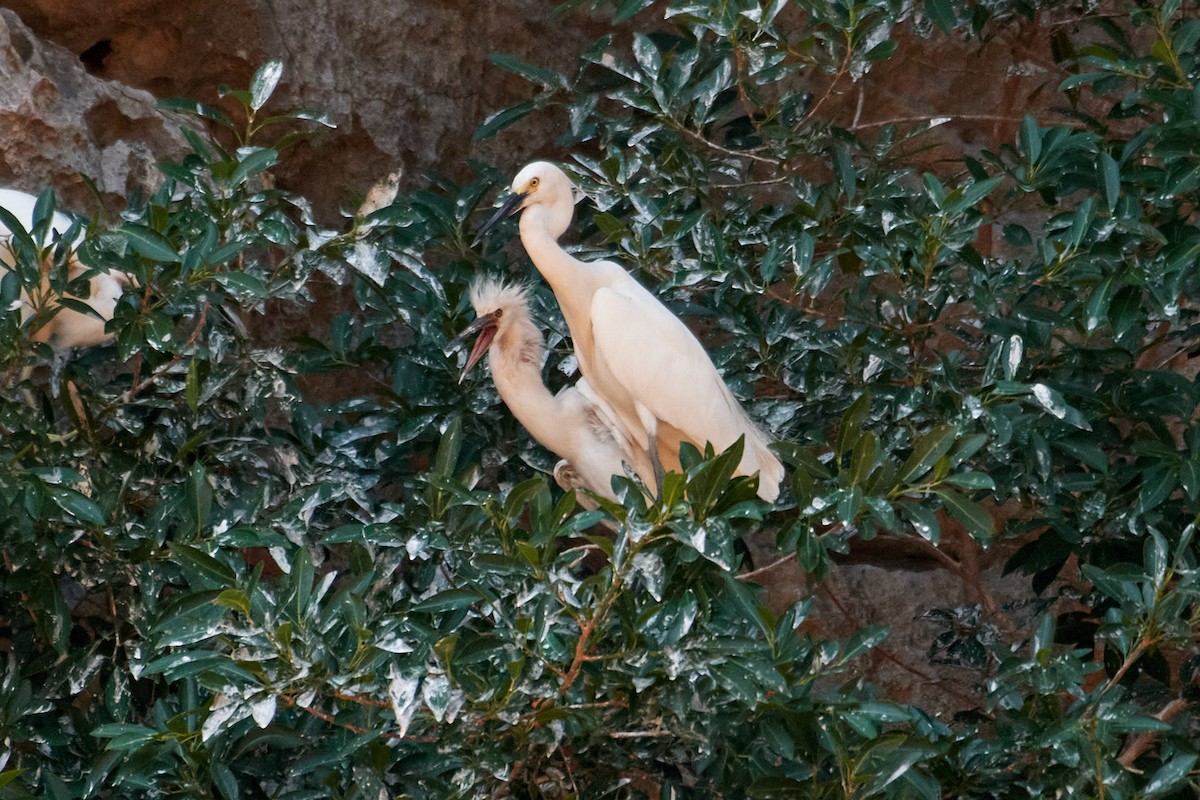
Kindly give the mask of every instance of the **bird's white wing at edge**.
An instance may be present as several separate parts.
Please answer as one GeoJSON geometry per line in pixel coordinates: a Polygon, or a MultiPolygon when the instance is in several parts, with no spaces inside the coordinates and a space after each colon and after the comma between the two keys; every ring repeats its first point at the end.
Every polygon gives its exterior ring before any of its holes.
{"type": "Polygon", "coordinates": [[[674,427],[702,446],[708,440],[719,450],[729,446],[741,435],[758,436],[753,427],[717,372],[706,351],[686,326],[630,277],[628,285],[601,289],[593,295],[591,313],[596,357],[622,386],[659,420],[674,427]]]}
{"type": "MultiPolygon", "coordinates": [[[[12,189],[0,188],[0,206],[9,211],[21,224],[27,233],[32,226],[34,213],[38,198],[28,193],[12,189]]],[[[71,226],[71,219],[61,212],[54,211],[52,229],[59,233],[65,233],[71,226]]],[[[0,235],[7,236],[12,233],[6,227],[0,224],[0,235]]]]}

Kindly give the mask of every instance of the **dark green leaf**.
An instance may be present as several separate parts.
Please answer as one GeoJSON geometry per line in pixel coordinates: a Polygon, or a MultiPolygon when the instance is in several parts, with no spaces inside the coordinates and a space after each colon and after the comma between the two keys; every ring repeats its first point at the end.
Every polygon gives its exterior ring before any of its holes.
{"type": "Polygon", "coordinates": [[[925,11],[930,20],[945,33],[951,32],[957,23],[957,19],[953,4],[948,0],[925,0],[925,11]]]}
{"type": "Polygon", "coordinates": [[[493,53],[488,55],[488,60],[505,71],[518,75],[547,88],[566,88],[567,84],[562,75],[551,70],[535,66],[509,55],[493,53]]]}
{"type": "Polygon", "coordinates": [[[215,280],[224,287],[240,294],[256,298],[265,298],[271,296],[268,287],[257,277],[245,272],[237,272],[232,271],[220,273],[215,276],[215,280]]]}
{"type": "Polygon", "coordinates": [[[1110,213],[1115,211],[1120,194],[1120,174],[1117,162],[1108,152],[1102,151],[1099,155],[1098,159],[1101,172],[1106,203],[1110,213]]]}
{"type": "Polygon", "coordinates": [[[868,625],[858,630],[847,640],[840,659],[842,663],[852,661],[884,641],[890,632],[886,626],[876,625],[868,625]]]}
{"type": "Polygon", "coordinates": [[[924,435],[914,444],[912,452],[899,470],[898,480],[903,484],[909,484],[929,471],[937,460],[948,453],[953,446],[958,434],[957,427],[950,424],[943,424],[934,427],[924,435]]]}
{"type": "Polygon", "coordinates": [[[278,154],[276,150],[272,149],[256,148],[247,153],[240,160],[228,179],[230,185],[240,185],[249,178],[262,172],[274,166],[278,160],[278,154]]]}
{"type": "Polygon", "coordinates": [[[1148,798],[1165,795],[1179,787],[1184,783],[1192,770],[1197,760],[1197,753],[1184,753],[1175,756],[1161,766],[1153,773],[1144,789],[1143,797],[1148,798]]]}
{"type": "Polygon", "coordinates": [[[166,238],[151,228],[135,223],[127,222],[119,230],[134,250],[141,255],[153,261],[168,263],[179,263],[183,260],[180,255],[166,238]]]}
{"type": "Polygon", "coordinates": [[[995,532],[995,519],[977,503],[964,495],[946,488],[939,488],[937,492],[949,513],[963,525],[971,536],[985,545],[990,544],[995,532]]]}
{"type": "Polygon", "coordinates": [[[437,613],[465,608],[479,602],[482,598],[476,591],[464,589],[450,589],[436,594],[412,605],[411,611],[415,613],[437,613]]]}
{"type": "Polygon", "coordinates": [[[233,586],[236,582],[236,575],[231,568],[210,555],[188,545],[177,543],[171,543],[169,547],[172,559],[195,577],[200,578],[205,582],[219,586],[233,586]]]}
{"type": "Polygon", "coordinates": [[[870,49],[864,56],[868,61],[877,62],[888,60],[896,51],[898,44],[896,41],[888,39],[881,42],[870,49]]]}
{"type": "Polygon", "coordinates": [[[491,137],[518,121],[539,108],[540,104],[535,101],[528,101],[519,104],[504,108],[488,116],[474,133],[473,141],[481,141],[491,137]]]}

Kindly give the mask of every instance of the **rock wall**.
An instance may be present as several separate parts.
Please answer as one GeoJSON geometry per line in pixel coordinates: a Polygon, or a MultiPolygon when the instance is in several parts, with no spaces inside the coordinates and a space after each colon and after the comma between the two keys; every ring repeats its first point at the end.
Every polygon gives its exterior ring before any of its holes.
{"type": "Polygon", "coordinates": [[[0,184],[37,192],[50,185],[58,191],[62,205],[90,214],[98,201],[82,176],[92,179],[109,208],[122,208],[121,198],[136,186],[152,186],[159,180],[154,162],[182,151],[184,143],[177,129],[177,122],[155,108],[156,100],[150,93],[90,75],[73,52],[39,39],[11,10],[0,9],[0,184]]]}
{"type": "MultiPolygon", "coordinates": [[[[165,4],[150,0],[12,0],[7,5],[42,38],[62,46],[52,47],[26,31],[27,50],[54,54],[55,64],[73,62],[76,74],[68,103],[80,117],[114,115],[91,110],[99,104],[90,93],[74,94],[74,83],[114,81],[148,91],[158,98],[180,96],[215,104],[219,84],[245,87],[257,66],[272,57],[284,60],[285,74],[276,101],[278,108],[318,108],[328,113],[339,126],[290,154],[278,176],[285,185],[308,196],[325,216],[352,205],[384,174],[400,167],[411,185],[420,185],[422,173],[433,171],[464,179],[461,166],[469,156],[503,156],[515,162],[544,152],[556,135],[549,120],[534,120],[519,133],[503,135],[477,149],[470,141],[474,130],[489,112],[532,95],[527,82],[498,70],[486,61],[488,52],[501,51],[570,71],[580,51],[605,29],[581,16],[549,17],[545,0],[509,0],[492,3],[367,2],[345,3],[334,0],[199,0],[165,4]]],[[[146,140],[138,130],[125,130],[122,138],[130,146],[146,140]]],[[[28,96],[29,87],[13,87],[12,96],[28,96]]],[[[87,130],[86,125],[61,121],[60,127],[87,130]]],[[[30,176],[32,183],[47,180],[45,171],[30,176]]],[[[133,92],[148,108],[153,105],[149,96],[133,92]]],[[[62,157],[59,151],[40,156],[49,162],[62,157]]],[[[0,145],[7,147],[7,133],[0,131],[0,145]]]]}
{"type": "MultiPolygon", "coordinates": [[[[116,193],[148,177],[117,150],[133,150],[145,160],[156,145],[160,157],[171,153],[157,127],[150,97],[118,86],[146,90],[156,98],[183,97],[215,103],[219,84],[244,87],[258,65],[273,57],[286,64],[277,108],[320,108],[339,126],[289,154],[277,176],[284,185],[311,198],[323,216],[354,205],[378,178],[400,167],[408,188],[423,184],[422,173],[439,171],[459,180],[470,156],[515,165],[534,156],[554,156],[557,117],[537,114],[480,146],[471,142],[472,133],[490,112],[532,96],[534,87],[486,62],[489,52],[502,52],[572,74],[580,53],[608,28],[608,22],[582,13],[554,14],[548,0],[499,0],[493,2],[398,0],[191,0],[167,4],[153,0],[9,0],[5,3],[29,28],[5,14],[9,37],[4,108],[53,128],[64,142],[37,150],[37,129],[15,133],[16,122],[0,133],[10,172],[0,169],[0,183],[14,177],[11,164],[43,163],[28,176],[32,185],[45,180],[54,162],[104,178],[104,191],[116,193]],[[20,107],[20,98],[39,97],[35,75],[56,88],[63,111],[56,118],[20,107]],[[80,143],[105,152],[102,158],[76,156],[80,143]]],[[[1022,115],[1031,108],[1045,112],[1061,74],[1055,63],[1049,28],[1062,38],[1073,30],[1068,8],[1054,17],[999,26],[988,41],[920,40],[905,32],[897,58],[877,65],[857,84],[842,77],[822,101],[822,113],[869,137],[884,123],[907,126],[936,114],[950,119],[922,142],[942,144],[925,152],[926,164],[1012,140],[1022,115]]],[[[646,11],[636,17],[639,28],[655,22],[646,11]]],[[[54,185],[78,182],[64,171],[54,185]]],[[[817,75],[814,97],[826,94],[817,75]]]]}

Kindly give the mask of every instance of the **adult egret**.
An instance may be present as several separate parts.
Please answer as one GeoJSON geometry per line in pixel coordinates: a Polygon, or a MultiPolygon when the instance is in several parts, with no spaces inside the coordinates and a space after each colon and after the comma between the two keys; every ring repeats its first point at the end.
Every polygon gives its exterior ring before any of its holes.
{"type": "Polygon", "coordinates": [[[620,425],[633,446],[652,454],[656,478],[665,469],[680,470],[679,446],[686,441],[702,451],[709,442],[720,452],[742,437],[746,439],[737,475],[759,474],[758,496],[772,503],[777,497],[784,472],[782,464],[769,448],[770,440],[750,419],[729,390],[705,350],[688,328],[620,265],[606,260],[584,262],[570,255],[557,242],[572,222],[575,189],[567,175],[557,165],[536,161],[523,168],[512,182],[510,196],[480,230],[481,236],[501,219],[520,211],[520,239],[535,266],[553,289],[571,334],[581,372],[593,389],[613,410],[620,425]]]}
{"type": "Polygon", "coordinates": [[[458,338],[479,334],[464,367],[463,375],[487,352],[495,387],[510,411],[538,442],[561,458],[553,470],[556,481],[565,489],[584,488],[612,500],[617,500],[611,486],[611,476],[624,474],[623,461],[628,461],[633,468],[649,469],[649,460],[645,453],[639,455],[629,449],[606,416],[605,412],[588,399],[585,379],[553,395],[542,381],[542,365],[545,359],[544,337],[530,318],[527,289],[491,279],[480,279],[473,284],[469,297],[478,317],[458,338]]]}
{"type": "MultiPolygon", "coordinates": [[[[87,347],[102,344],[112,337],[105,330],[106,322],[112,318],[118,300],[129,284],[128,276],[118,273],[96,273],[89,280],[90,291],[88,297],[71,297],[87,304],[96,314],[88,314],[63,306],[31,335],[33,341],[49,343],[54,349],[60,351],[75,347],[87,347]]],[[[27,232],[32,226],[37,198],[24,192],[0,188],[0,205],[14,216],[27,232]]],[[[37,311],[38,306],[53,307],[57,301],[50,289],[44,264],[42,281],[31,297],[29,291],[22,291],[18,304],[23,322],[37,311]]],[[[0,223],[0,280],[15,265],[15,258],[11,244],[12,230],[0,223]]],[[[72,222],[65,214],[54,212],[50,228],[61,235],[70,229],[72,222]]],[[[73,256],[67,270],[72,279],[84,274],[88,269],[73,256]]]]}

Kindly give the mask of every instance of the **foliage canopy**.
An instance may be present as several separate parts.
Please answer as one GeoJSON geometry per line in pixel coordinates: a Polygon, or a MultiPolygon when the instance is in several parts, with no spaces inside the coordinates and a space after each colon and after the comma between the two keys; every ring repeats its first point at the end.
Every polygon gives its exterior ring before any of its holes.
{"type": "MultiPolygon", "coordinates": [[[[713,356],[754,416],[777,435],[791,474],[789,493],[772,509],[731,473],[738,454],[692,454],[656,499],[623,482],[624,502],[585,512],[546,483],[549,458],[518,431],[485,379],[459,384],[451,338],[467,321],[466,285],[476,272],[524,271],[523,256],[501,239],[472,251],[472,226],[512,165],[478,167],[473,183],[438,182],[335,229],[317,222],[304,198],[274,186],[268,174],[320,113],[264,114],[283,67],[272,61],[221,106],[171,101],[196,118],[188,157],[162,166],[162,188],[131,201],[116,227],[89,226],[79,257],[91,268],[128,272],[138,285],[117,306],[113,345],[57,358],[9,313],[0,325],[0,798],[162,797],[277,798],[336,797],[1194,797],[1198,582],[1194,531],[1200,493],[1199,391],[1186,365],[1197,344],[1200,238],[1200,21],[1190,3],[1124,4],[1077,12],[1060,52],[1062,125],[1025,117],[1013,142],[930,170],[918,158],[940,121],[857,129],[832,112],[840,94],[919,36],[980,42],[1015,20],[1050,12],[1031,2],[753,2],[749,0],[577,1],[615,24],[568,76],[498,53],[493,63],[530,80],[533,97],[484,121],[482,139],[539,112],[560,115],[571,168],[590,200],[576,225],[580,253],[615,256],[703,331],[713,356]],[[744,535],[765,532],[818,578],[859,539],[919,537],[935,545],[952,528],[985,547],[1014,542],[1011,561],[1045,611],[1030,628],[1006,627],[986,609],[938,641],[979,673],[980,705],[940,720],[869,686],[855,664],[888,633],[872,626],[831,642],[809,632],[810,598],[775,612],[745,572],[744,535]],[[348,305],[307,336],[267,344],[252,332],[260,314],[311,313],[334,284],[347,288],[348,305]]],[[[12,240],[18,264],[0,283],[4,308],[50,264],[51,286],[66,289],[69,242],[38,223],[12,240]]],[[[572,372],[551,297],[539,287],[539,315],[553,331],[552,383],[572,372]]]]}

